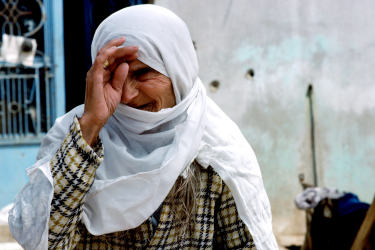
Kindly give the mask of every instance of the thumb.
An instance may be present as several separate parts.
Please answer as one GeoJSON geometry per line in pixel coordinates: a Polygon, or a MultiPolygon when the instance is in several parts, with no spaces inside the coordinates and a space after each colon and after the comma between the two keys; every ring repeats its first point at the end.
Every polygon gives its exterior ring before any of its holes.
{"type": "Polygon", "coordinates": [[[129,66],[126,62],[119,64],[114,72],[112,82],[111,84],[113,89],[117,91],[115,92],[122,93],[123,86],[125,81],[128,74],[129,68],[129,66]]]}

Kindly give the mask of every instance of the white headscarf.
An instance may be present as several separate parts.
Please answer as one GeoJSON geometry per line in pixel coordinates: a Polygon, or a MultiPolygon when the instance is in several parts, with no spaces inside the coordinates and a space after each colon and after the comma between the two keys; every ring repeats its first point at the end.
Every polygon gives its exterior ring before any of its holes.
{"type": "MultiPolygon", "coordinates": [[[[188,29],[183,21],[169,10],[153,5],[141,5],[123,9],[113,14],[101,23],[95,34],[92,45],[92,59],[94,60],[99,49],[111,40],[123,36],[127,37],[124,45],[139,45],[139,60],[170,78],[174,89],[177,106],[154,113],[139,110],[120,104],[100,133],[104,148],[104,160],[96,172],[95,180],[86,197],[82,220],[91,234],[99,235],[136,228],[147,219],[161,204],[178,178],[195,158],[204,167],[212,166],[232,191],[240,217],[248,227],[258,249],[278,249],[272,231],[270,205],[263,185],[260,171],[253,151],[237,127],[206,95],[205,90],[198,76],[198,65],[193,45],[188,29]]],[[[25,241],[25,232],[37,231],[29,245],[35,245],[39,249],[46,249],[48,237],[48,219],[39,219],[35,229],[25,230],[28,225],[20,225],[19,217],[30,216],[21,212],[25,202],[22,194],[30,188],[40,190],[41,197],[36,196],[33,205],[39,216],[48,218],[53,191],[53,182],[49,162],[65,137],[75,115],[81,116],[84,108],[82,104],[57,120],[55,124],[43,140],[34,166],[27,170],[30,180],[16,198],[15,205],[9,219],[13,236],[25,241]]]]}

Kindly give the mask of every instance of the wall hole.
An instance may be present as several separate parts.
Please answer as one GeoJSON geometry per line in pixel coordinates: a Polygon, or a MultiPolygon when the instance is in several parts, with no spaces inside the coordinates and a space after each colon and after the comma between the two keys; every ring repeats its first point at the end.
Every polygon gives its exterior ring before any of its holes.
{"type": "Polygon", "coordinates": [[[195,41],[191,41],[193,42],[194,49],[197,50],[196,43],[195,41]]]}
{"type": "Polygon", "coordinates": [[[216,92],[218,89],[220,84],[219,81],[215,80],[211,82],[209,86],[210,86],[210,91],[212,92],[216,92]]]}
{"type": "Polygon", "coordinates": [[[250,79],[254,79],[253,78],[255,74],[254,70],[253,69],[249,69],[246,73],[246,78],[250,79]]]}

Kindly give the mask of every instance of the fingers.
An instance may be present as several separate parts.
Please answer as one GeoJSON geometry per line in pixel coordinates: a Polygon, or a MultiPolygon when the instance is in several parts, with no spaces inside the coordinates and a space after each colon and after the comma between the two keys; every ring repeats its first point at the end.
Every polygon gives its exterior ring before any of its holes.
{"type": "Polygon", "coordinates": [[[116,53],[117,49],[117,45],[118,46],[122,45],[125,41],[125,37],[119,37],[121,38],[114,39],[107,43],[104,47],[99,50],[96,57],[92,67],[94,71],[98,71],[99,70],[103,72],[103,66],[107,59],[110,64],[114,62],[114,60],[111,56],[116,53]]]}
{"type": "Polygon", "coordinates": [[[138,53],[133,53],[135,54],[127,55],[126,55],[120,58],[118,58],[109,65],[107,69],[108,69],[109,72],[114,72],[117,66],[122,63],[132,61],[138,58],[138,53]]]}
{"type": "Polygon", "coordinates": [[[99,52],[92,66],[92,70],[97,73],[103,73],[103,68],[105,61],[109,59],[111,55],[113,55],[116,51],[117,47],[115,46],[112,47],[108,49],[104,50],[102,50],[99,55],[99,52]]]}
{"type": "Polygon", "coordinates": [[[108,70],[112,72],[116,69],[117,65],[124,62],[129,61],[135,60],[138,56],[137,50],[138,52],[138,46],[125,46],[127,47],[117,48],[117,49],[115,53],[108,59],[110,66],[109,64],[108,70]]]}
{"type": "Polygon", "coordinates": [[[132,61],[138,58],[138,53],[134,53],[136,54],[127,55],[123,57],[117,59],[115,62],[111,63],[105,71],[103,75],[103,81],[104,83],[109,82],[112,77],[114,71],[115,71],[119,64],[126,62],[132,61]]]}
{"type": "Polygon", "coordinates": [[[132,45],[134,46],[130,46],[122,47],[117,49],[115,54],[113,56],[115,60],[117,60],[130,55],[135,54],[138,50],[139,49],[137,45],[132,45]]]}
{"type": "Polygon", "coordinates": [[[109,55],[108,59],[109,65],[107,68],[108,70],[112,72],[116,69],[117,65],[124,62],[129,61],[135,60],[138,56],[138,53],[136,53],[138,50],[138,46],[127,46],[125,47],[117,48],[115,52],[110,54],[109,55]]]}
{"type": "Polygon", "coordinates": [[[93,70],[101,70],[103,73],[103,66],[107,59],[109,63],[109,65],[106,69],[113,73],[117,66],[117,65],[125,61],[129,61],[134,60],[138,57],[137,50],[138,52],[138,46],[129,46],[118,48],[115,46],[109,47],[109,45],[118,44],[122,44],[125,40],[126,39],[122,37],[123,39],[119,38],[115,39],[110,42],[98,52],[98,54],[94,62],[93,66],[93,70]]]}
{"type": "Polygon", "coordinates": [[[115,89],[118,93],[122,94],[122,92],[123,86],[127,76],[129,68],[129,66],[127,63],[123,62],[124,63],[119,64],[114,72],[112,80],[112,84],[111,84],[114,90],[115,89]]]}
{"type": "Polygon", "coordinates": [[[118,64],[126,61],[131,61],[137,59],[137,57],[140,55],[136,52],[138,51],[137,49],[135,52],[131,51],[133,52],[124,55],[118,56],[120,55],[116,55],[115,62],[116,63],[118,64]]]}
{"type": "MultiPolygon", "coordinates": [[[[102,48],[98,51],[97,57],[103,54],[106,54],[107,51],[113,47],[117,47],[123,44],[125,41],[126,40],[125,37],[119,37],[121,38],[114,39],[109,42],[102,48]]],[[[107,58],[102,61],[102,56],[100,59],[101,64],[102,63],[104,63],[107,58]]]]}
{"type": "Polygon", "coordinates": [[[114,88],[122,92],[122,87],[127,75],[129,66],[124,62],[135,60],[138,56],[138,46],[129,46],[118,48],[116,47],[122,45],[125,41],[125,37],[121,37],[111,41],[107,44],[99,51],[95,60],[92,66],[87,75],[86,82],[88,83],[87,90],[93,85],[100,85],[111,82],[114,88]],[[103,67],[107,59],[110,65],[105,69],[103,67]]]}

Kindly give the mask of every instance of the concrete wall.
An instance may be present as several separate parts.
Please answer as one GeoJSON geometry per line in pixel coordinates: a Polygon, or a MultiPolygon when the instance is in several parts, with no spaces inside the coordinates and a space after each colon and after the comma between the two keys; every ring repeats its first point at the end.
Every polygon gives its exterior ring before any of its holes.
{"type": "Polygon", "coordinates": [[[200,67],[200,77],[208,90],[210,82],[217,80],[220,84],[216,92],[207,91],[209,96],[237,123],[253,148],[258,158],[267,192],[271,201],[275,233],[280,241],[283,236],[300,235],[305,231],[304,212],[297,210],[293,202],[294,197],[301,189],[298,180],[298,173],[304,173],[308,182],[313,183],[309,104],[306,94],[308,85],[312,83],[314,90],[313,96],[316,133],[316,155],[319,186],[329,186],[358,194],[360,199],[368,202],[372,201],[375,191],[375,99],[375,69],[375,33],[372,28],[375,23],[375,3],[371,1],[327,0],[306,1],[294,0],[273,1],[239,0],[172,0],[155,0],[155,4],[169,8],[185,21],[190,30],[192,38],[195,43],[200,67]],[[246,72],[252,68],[255,74],[252,79],[246,78],[246,72]]]}

